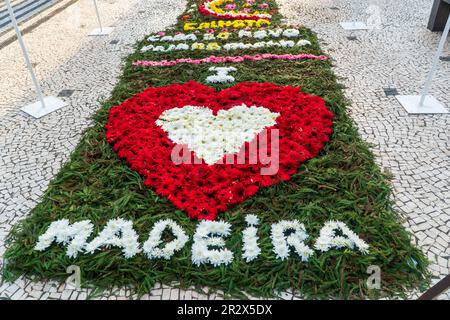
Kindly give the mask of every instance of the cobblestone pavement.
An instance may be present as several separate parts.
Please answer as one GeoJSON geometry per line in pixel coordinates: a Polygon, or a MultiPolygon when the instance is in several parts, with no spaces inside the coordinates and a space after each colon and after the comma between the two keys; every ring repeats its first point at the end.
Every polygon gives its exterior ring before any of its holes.
{"type": "MultiPolygon", "coordinates": [[[[88,45],[98,42],[87,36],[89,32],[98,27],[92,0],[80,0],[24,36],[25,43],[29,51],[31,61],[39,79],[58,79],[57,75],[61,67],[70,59],[88,45]]],[[[0,50],[0,61],[9,61],[0,65],[0,73],[2,77],[0,84],[0,117],[17,109],[17,105],[23,102],[23,98],[33,91],[31,78],[26,67],[17,41],[0,50]]],[[[119,20],[120,15],[131,8],[139,1],[136,0],[103,0],[98,2],[104,26],[112,25],[119,20]]],[[[46,94],[58,94],[59,86],[49,85],[46,94]]],[[[0,43],[7,38],[15,33],[12,30],[0,38],[0,43]]],[[[33,18],[33,22],[44,16],[49,12],[46,11],[33,18]]],[[[123,47],[124,42],[115,47],[111,46],[108,50],[116,50],[123,47]]],[[[54,7],[62,6],[67,1],[63,1],[54,7]]],[[[123,39],[129,41],[128,36],[123,39]]],[[[24,25],[29,25],[31,21],[24,25]]],[[[111,37],[115,37],[115,33],[111,37]]]]}
{"type": "MultiPolygon", "coordinates": [[[[386,97],[383,88],[394,85],[401,94],[417,93],[424,80],[440,35],[429,32],[425,27],[432,0],[372,1],[328,0],[279,0],[282,11],[291,23],[305,24],[318,33],[326,50],[335,60],[335,70],[347,87],[346,95],[352,102],[350,111],[365,139],[374,145],[374,151],[381,166],[393,172],[396,206],[405,218],[405,224],[415,235],[415,239],[433,262],[430,269],[437,281],[449,273],[450,211],[450,137],[445,128],[450,128],[450,115],[422,116],[409,116],[396,101],[394,97],[386,97]],[[356,5],[355,15],[360,15],[371,27],[370,31],[347,32],[339,28],[338,22],[352,18],[352,3],[356,5]]],[[[175,17],[182,12],[185,2],[176,0],[130,1],[102,1],[103,8],[125,2],[129,5],[117,11],[125,12],[122,18],[108,21],[111,25],[116,21],[116,29],[110,37],[89,39],[85,36],[96,24],[87,24],[84,33],[74,40],[75,44],[69,43],[67,38],[54,39],[54,48],[66,45],[68,49],[52,54],[36,49],[36,59],[43,61],[38,66],[38,73],[47,92],[57,93],[63,89],[75,90],[68,107],[36,121],[19,112],[18,108],[25,103],[20,97],[28,96],[27,101],[34,100],[28,78],[17,74],[7,88],[0,88],[0,176],[5,178],[0,181],[0,257],[5,250],[3,241],[13,225],[27,214],[37,204],[49,181],[59,170],[77,144],[83,130],[90,124],[89,118],[99,106],[99,101],[110,93],[120,69],[121,58],[131,52],[133,43],[148,33],[163,29],[175,21],[175,17]],[[112,39],[119,40],[119,44],[110,44],[112,39]],[[8,90],[18,90],[9,95],[8,90]]],[[[30,279],[22,278],[12,284],[0,284],[0,297],[18,299],[86,299],[91,290],[76,291],[52,281],[41,283],[31,283],[30,279]]],[[[142,299],[221,299],[221,294],[199,294],[192,290],[185,291],[164,286],[158,286],[142,299]]],[[[450,64],[442,62],[433,89],[433,94],[446,105],[450,106],[450,64]]],[[[36,35],[44,28],[48,31],[58,23],[57,15],[26,38],[31,50],[36,35]]],[[[99,299],[125,299],[129,294],[124,288],[102,295],[99,299]]],[[[18,45],[14,44],[0,51],[0,60],[7,54],[14,57],[8,50],[18,45]]],[[[287,291],[281,296],[285,299],[299,299],[287,291]]],[[[10,64],[18,68],[24,64],[18,59],[10,64]]],[[[442,295],[440,299],[450,299],[448,295],[442,295]]]]}
{"type": "MultiPolygon", "coordinates": [[[[350,112],[365,140],[371,143],[380,165],[394,174],[394,196],[397,209],[405,219],[405,226],[414,233],[416,242],[424,251],[432,263],[430,269],[436,282],[450,273],[450,115],[408,115],[393,96],[387,96],[382,88],[395,87],[400,94],[419,94],[431,65],[441,34],[429,32],[426,28],[433,0],[374,0],[370,1],[328,0],[315,1],[299,0],[279,0],[282,12],[290,23],[304,24],[317,32],[325,50],[335,61],[335,71],[346,88],[346,95],[351,101],[350,112]],[[370,31],[345,31],[339,27],[339,22],[352,20],[354,16],[367,22],[370,31]]],[[[450,62],[441,62],[433,87],[432,94],[450,109],[450,62]]],[[[450,299],[450,292],[439,297],[443,299],[450,299]]]]}

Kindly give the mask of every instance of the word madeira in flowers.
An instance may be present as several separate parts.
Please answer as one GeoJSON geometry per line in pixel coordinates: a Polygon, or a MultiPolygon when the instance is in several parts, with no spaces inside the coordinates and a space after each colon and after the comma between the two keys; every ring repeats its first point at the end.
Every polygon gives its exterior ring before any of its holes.
{"type": "Polygon", "coordinates": [[[390,205],[389,187],[365,143],[361,141],[345,108],[345,100],[333,74],[328,56],[323,54],[313,33],[302,26],[284,24],[274,0],[188,0],[188,8],[173,27],[149,35],[137,44],[136,52],[127,59],[124,75],[113,94],[97,114],[95,126],[89,129],[70,162],[53,182],[42,202],[10,237],[10,248],[5,255],[7,275],[27,273],[45,278],[63,277],[67,265],[79,265],[85,280],[103,287],[131,285],[144,294],[159,282],[170,285],[205,286],[239,296],[244,292],[269,297],[282,290],[293,288],[311,296],[326,297],[334,295],[349,297],[368,296],[368,290],[360,284],[369,265],[379,265],[386,277],[382,284],[392,292],[401,292],[422,282],[426,263],[422,253],[414,247],[390,205]]]}
{"type": "MultiPolygon", "coordinates": [[[[174,254],[185,246],[189,238],[181,226],[171,219],[157,221],[141,249],[136,231],[133,229],[132,222],[121,219],[110,220],[98,236],[87,242],[94,229],[93,224],[87,220],[72,224],[66,219],[52,223],[44,234],[40,236],[35,250],[42,251],[48,249],[54,242],[67,245],[67,256],[74,258],[80,253],[92,253],[105,247],[115,246],[122,249],[125,258],[130,259],[142,251],[150,259],[171,259],[174,254]],[[168,228],[175,238],[168,243],[164,243],[163,234],[168,228]]],[[[222,221],[202,221],[198,225],[193,238],[192,253],[192,263],[198,266],[205,264],[210,264],[216,267],[229,264],[233,261],[234,255],[230,250],[226,249],[225,238],[231,234],[232,224],[222,221]]],[[[304,225],[296,220],[291,221],[281,221],[272,225],[271,232],[273,251],[278,259],[285,260],[290,256],[291,247],[303,262],[307,262],[314,252],[305,242],[309,237],[304,225]]],[[[320,230],[320,235],[315,242],[314,249],[320,252],[326,252],[332,249],[340,249],[345,248],[367,254],[369,246],[353,232],[343,222],[330,221],[320,230]]],[[[248,215],[244,218],[248,226],[242,233],[243,242],[242,251],[242,257],[247,263],[255,260],[262,253],[258,243],[257,226],[261,223],[256,215],[248,215]]]]}

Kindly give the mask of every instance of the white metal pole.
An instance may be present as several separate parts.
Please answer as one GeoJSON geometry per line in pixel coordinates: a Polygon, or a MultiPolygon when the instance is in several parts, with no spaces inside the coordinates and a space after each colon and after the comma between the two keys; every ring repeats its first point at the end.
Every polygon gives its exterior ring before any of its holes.
{"type": "Polygon", "coordinates": [[[357,19],[356,8],[354,2],[355,1],[351,1],[350,4],[351,8],[352,16],[351,20],[354,28],[356,27],[357,19]]]}
{"type": "Polygon", "coordinates": [[[10,0],[5,0],[6,5],[10,16],[11,21],[16,33],[19,43],[21,47],[26,64],[29,71],[37,93],[39,101],[41,102],[42,108],[45,108],[45,104],[44,99],[41,88],[38,82],[31,64],[27,50],[20,31],[15,16],[14,12],[11,5],[10,0]]]}
{"type": "Polygon", "coordinates": [[[96,0],[93,0],[94,4],[97,17],[100,28],[100,31],[102,34],[103,30],[102,25],[99,12],[98,10],[98,6],[97,5],[96,0]]]}
{"type": "Polygon", "coordinates": [[[431,88],[432,82],[435,75],[437,71],[441,55],[442,55],[448,35],[449,35],[450,27],[450,15],[449,15],[443,34],[440,41],[439,46],[433,61],[432,68],[428,76],[425,84],[421,94],[421,98],[419,103],[419,107],[423,107],[424,105],[425,100],[428,95],[431,88]]]}

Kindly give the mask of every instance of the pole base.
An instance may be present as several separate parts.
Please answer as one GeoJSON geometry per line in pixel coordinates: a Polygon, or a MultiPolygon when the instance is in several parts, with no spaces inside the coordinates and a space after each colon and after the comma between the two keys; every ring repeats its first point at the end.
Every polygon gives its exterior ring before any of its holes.
{"type": "Polygon", "coordinates": [[[344,22],[340,23],[341,27],[345,30],[368,30],[368,26],[364,22],[360,21],[351,21],[349,22],[344,22]]]}
{"type": "Polygon", "coordinates": [[[423,106],[419,106],[421,98],[421,96],[396,96],[396,98],[399,102],[409,114],[446,114],[450,113],[445,107],[444,105],[440,103],[437,99],[430,95],[427,95],[423,106]]]}
{"type": "Polygon", "coordinates": [[[51,96],[44,98],[45,107],[43,107],[41,101],[38,101],[34,103],[25,106],[25,107],[21,108],[22,111],[32,116],[37,119],[38,119],[67,105],[65,102],[55,97],[51,96]]]}
{"type": "Polygon", "coordinates": [[[105,36],[110,34],[114,29],[113,27],[104,27],[102,28],[98,28],[94,29],[90,34],[89,32],[89,36],[105,36]]]}

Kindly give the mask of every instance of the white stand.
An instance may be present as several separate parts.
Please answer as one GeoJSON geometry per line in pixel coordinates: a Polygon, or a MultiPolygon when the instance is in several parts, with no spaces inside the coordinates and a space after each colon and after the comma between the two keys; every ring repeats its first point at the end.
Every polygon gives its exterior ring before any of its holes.
{"type": "Polygon", "coordinates": [[[353,16],[351,21],[341,22],[340,24],[343,29],[346,30],[352,31],[357,30],[368,30],[368,27],[366,23],[361,21],[358,21],[356,17],[355,11],[353,11],[353,16]]]}
{"type": "Polygon", "coordinates": [[[109,27],[103,27],[101,28],[97,28],[91,31],[91,33],[89,33],[89,36],[105,36],[110,34],[114,29],[115,28],[109,27]]]}
{"type": "Polygon", "coordinates": [[[103,27],[102,24],[96,0],[93,0],[96,14],[99,25],[99,28],[94,29],[90,34],[89,32],[89,36],[103,36],[108,35],[115,29],[111,27],[103,27]]]}
{"type": "Polygon", "coordinates": [[[28,105],[22,108],[21,110],[37,119],[42,117],[67,105],[66,103],[59,99],[55,97],[51,96],[46,96],[48,97],[43,98],[43,103],[42,101],[38,101],[34,103],[28,105]]]}
{"type": "Polygon", "coordinates": [[[449,113],[444,106],[437,99],[430,95],[426,95],[425,97],[419,96],[395,96],[399,102],[409,114],[444,114],[449,113]],[[422,98],[425,100],[421,103],[422,98]]]}
{"type": "Polygon", "coordinates": [[[66,103],[54,97],[44,97],[40,86],[38,82],[31,64],[27,50],[20,31],[18,27],[17,21],[11,5],[10,0],[5,0],[6,5],[10,16],[11,22],[15,30],[16,35],[22,51],[26,64],[31,76],[38,97],[38,101],[32,104],[25,106],[21,110],[36,118],[39,118],[56,110],[66,105],[66,103]]]}
{"type": "Polygon", "coordinates": [[[368,26],[364,22],[355,20],[355,21],[348,22],[344,22],[340,23],[341,27],[345,30],[350,30],[348,31],[357,30],[368,30],[368,26]]]}
{"type": "Polygon", "coordinates": [[[450,113],[439,101],[429,94],[432,84],[433,79],[437,71],[440,59],[445,46],[445,43],[449,34],[450,28],[450,15],[440,41],[439,46],[433,61],[432,67],[420,96],[397,96],[396,98],[409,114],[445,114],[450,113]]]}

